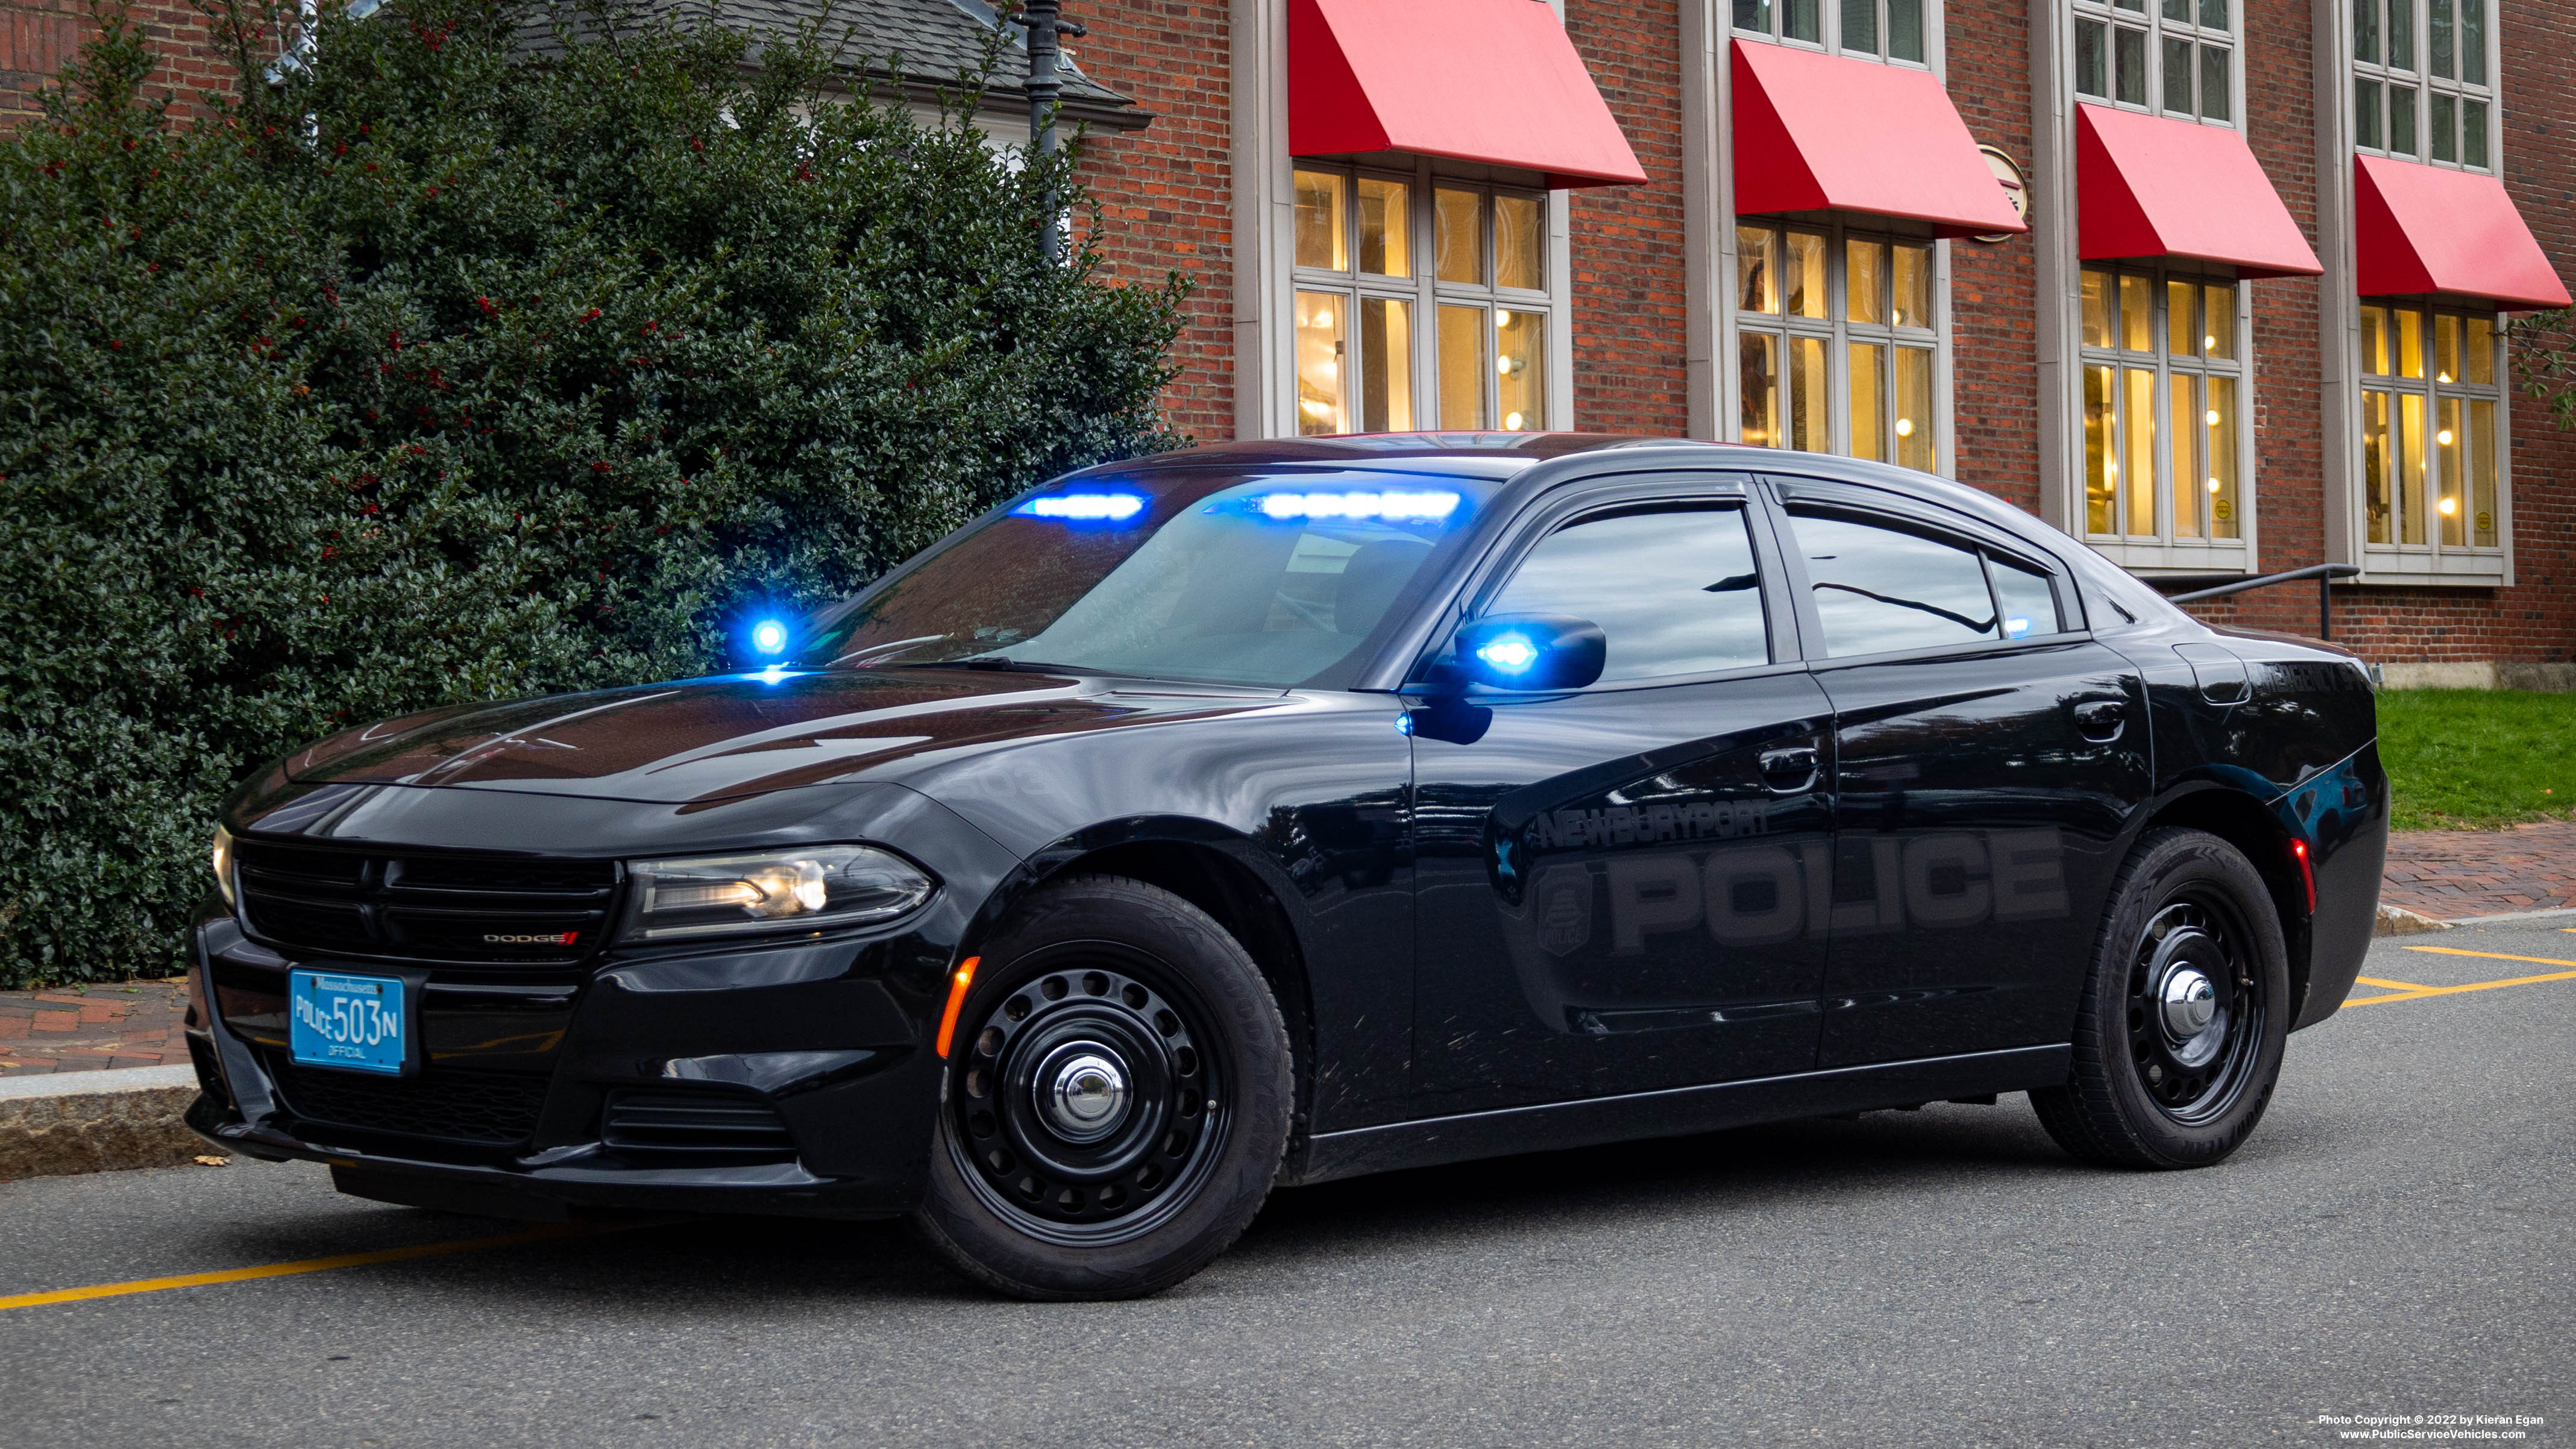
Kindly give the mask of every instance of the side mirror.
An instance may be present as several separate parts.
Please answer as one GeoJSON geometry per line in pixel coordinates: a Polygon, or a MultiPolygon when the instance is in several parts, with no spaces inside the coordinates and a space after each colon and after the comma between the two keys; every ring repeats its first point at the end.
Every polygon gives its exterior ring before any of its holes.
{"type": "Polygon", "coordinates": [[[1606,661],[1606,637],[1596,623],[1563,615],[1508,614],[1485,617],[1462,625],[1455,637],[1456,666],[1468,681],[1496,689],[1527,692],[1581,689],[1597,681],[1606,661]]]}

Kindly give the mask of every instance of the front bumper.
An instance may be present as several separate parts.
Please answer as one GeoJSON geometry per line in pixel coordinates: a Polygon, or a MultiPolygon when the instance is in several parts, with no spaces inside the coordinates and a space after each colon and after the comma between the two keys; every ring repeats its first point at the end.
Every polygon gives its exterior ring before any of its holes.
{"type": "Polygon", "coordinates": [[[199,919],[189,1042],[203,1094],[187,1116],[190,1127],[225,1152],[331,1163],[346,1190],[384,1199],[544,1219],[572,1207],[870,1217],[902,1214],[918,1202],[928,1161],[941,1073],[931,1046],[953,943],[946,930],[600,960],[549,974],[490,968],[429,968],[351,960],[292,959],[245,937],[232,917],[212,902],[199,919]],[[421,1065],[401,1080],[292,1064],[287,1047],[287,972],[301,966],[412,976],[421,1065]],[[681,1121],[681,1129],[626,1130],[638,1101],[659,1104],[658,1122],[681,1121]],[[736,1138],[684,1125],[709,1114],[725,1120],[736,1138]],[[756,1145],[738,1146],[746,1121],[756,1145]]]}

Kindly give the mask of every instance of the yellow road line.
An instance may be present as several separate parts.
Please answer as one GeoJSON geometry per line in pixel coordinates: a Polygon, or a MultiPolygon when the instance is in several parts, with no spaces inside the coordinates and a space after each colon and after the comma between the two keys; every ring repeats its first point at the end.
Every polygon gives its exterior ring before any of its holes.
{"type": "Polygon", "coordinates": [[[133,1280],[0,1297],[0,1310],[332,1270],[516,1245],[587,1234],[591,1230],[575,1225],[546,1224],[520,1232],[481,1238],[440,1242],[210,1272],[133,1280]]]}
{"type": "MultiPolygon", "coordinates": [[[[2409,1000],[2479,991],[2517,985],[2576,980],[2576,968],[2562,972],[2443,987],[2410,986],[2388,994],[2345,1001],[2344,1008],[2381,1002],[2409,1000]]],[[[2408,946],[2405,950],[2487,959],[2518,961],[2576,967],[2576,963],[2559,958],[2547,958],[2429,946],[2408,946]]],[[[2375,986],[2399,986],[2403,983],[2364,978],[2355,978],[2375,986]]]]}
{"type": "MultiPolygon", "coordinates": [[[[2556,965],[2576,969],[2576,962],[2563,959],[2516,955],[2432,946],[2409,946],[2402,949],[2421,952],[2556,965]]],[[[2529,978],[2535,980],[2549,978],[2529,978]]]]}
{"type": "Polygon", "coordinates": [[[2402,991],[2412,991],[2428,989],[2418,984],[2370,976],[2356,976],[2356,983],[2402,991]]]}

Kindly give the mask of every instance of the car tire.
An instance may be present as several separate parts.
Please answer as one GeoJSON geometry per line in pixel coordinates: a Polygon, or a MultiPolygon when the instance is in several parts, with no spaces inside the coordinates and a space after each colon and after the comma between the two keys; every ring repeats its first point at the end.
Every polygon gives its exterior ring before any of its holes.
{"type": "Polygon", "coordinates": [[[2227,1158],[2250,1136],[2274,1093],[2291,1013],[2286,949],[2275,903],[2260,874],[2236,847],[2208,832],[2165,827],[2143,837],[2117,877],[2075,1023],[2070,1079],[2065,1085],[2029,1093],[2042,1125],[2058,1144],[2080,1160],[2107,1166],[2168,1169],[2208,1166],[2227,1158]]]}
{"type": "Polygon", "coordinates": [[[1194,1274],[1234,1242],[1268,1198],[1290,1135],[1295,1079],[1291,1046],[1279,1006],[1252,956],[1211,917],[1174,893],[1129,878],[1085,875],[1048,886],[1016,910],[988,943],[951,1039],[926,1195],[913,1220],[930,1248],[978,1283],[1017,1298],[1054,1301],[1135,1298],[1159,1292],[1194,1274]]]}

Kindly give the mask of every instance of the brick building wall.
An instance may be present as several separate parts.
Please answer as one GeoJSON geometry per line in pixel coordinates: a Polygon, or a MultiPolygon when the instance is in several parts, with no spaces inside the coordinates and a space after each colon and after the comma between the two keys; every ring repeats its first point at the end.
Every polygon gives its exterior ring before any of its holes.
{"type": "MultiPolygon", "coordinates": [[[[0,132],[6,132],[42,114],[37,95],[98,31],[86,0],[0,0],[0,132]]],[[[171,115],[184,119],[197,113],[203,93],[229,88],[234,70],[210,46],[205,18],[189,0],[135,0],[126,12],[150,40],[162,59],[146,88],[147,95],[171,100],[171,115]]]]}
{"type": "MultiPolygon", "coordinates": [[[[1086,70],[1157,116],[1149,130],[1092,137],[1084,170],[1103,206],[1105,274],[1116,285],[1150,284],[1177,270],[1194,283],[1165,409],[1170,425],[1202,442],[1231,438],[1235,427],[1231,23],[1229,0],[1092,0],[1078,8],[1092,33],[1078,45],[1086,70]]],[[[1648,185],[1572,193],[1573,395],[1577,427],[1676,436],[1687,428],[1680,23],[1668,0],[1569,0],[1567,28],[1650,178],[1648,185]]],[[[2511,589],[2338,587],[2335,636],[2379,661],[2576,661],[2576,442],[2527,399],[2514,409],[2513,501],[2516,583],[2511,589]]],[[[1953,431],[1959,478],[2025,508],[2039,509],[2039,408],[2034,250],[2023,239],[1952,245],[1953,431]]],[[[2326,555],[2325,476],[2317,282],[2284,278],[2253,283],[2259,561],[2266,570],[2300,567],[2326,555]]],[[[2576,261],[2576,8],[2533,0],[2502,0],[2502,177],[2542,246],[2554,258],[2576,261]]],[[[2315,58],[2309,0],[2243,0],[2248,141],[2292,215],[2312,241],[2317,237],[2315,58]]],[[[2020,158],[2033,154],[2028,0],[1946,0],[1948,91],[1974,136],[2020,158]]],[[[40,86],[90,32],[82,0],[0,0],[0,126],[24,123],[40,86]]],[[[207,52],[203,22],[186,0],[153,0],[134,9],[166,56],[155,82],[185,116],[195,96],[230,72],[207,52]]],[[[2315,591],[2293,585],[2193,607],[2212,621],[2314,633],[2315,591]]],[[[2071,206],[2072,198],[2036,196],[2035,206],[2071,206]]]]}

